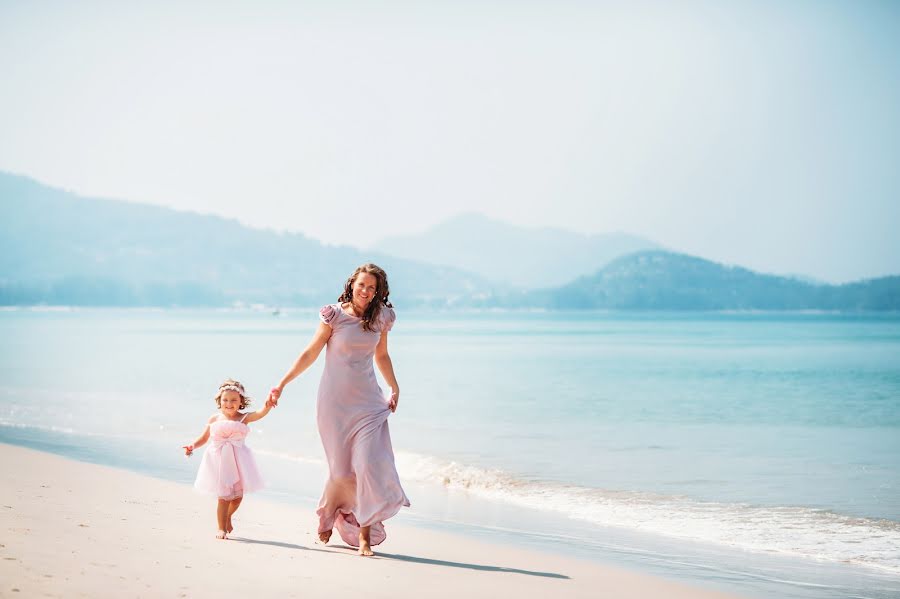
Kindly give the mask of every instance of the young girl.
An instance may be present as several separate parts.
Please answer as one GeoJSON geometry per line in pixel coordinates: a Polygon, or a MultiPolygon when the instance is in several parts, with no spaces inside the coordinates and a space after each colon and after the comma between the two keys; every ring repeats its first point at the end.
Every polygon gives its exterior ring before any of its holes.
{"type": "Polygon", "coordinates": [[[269,400],[263,409],[255,412],[243,413],[239,411],[246,408],[251,402],[245,393],[244,386],[236,380],[228,379],[220,387],[215,399],[220,412],[210,417],[203,433],[191,444],[183,447],[187,456],[192,455],[193,450],[210,440],[210,445],[204,453],[194,487],[199,491],[216,494],[218,498],[217,517],[219,529],[215,538],[224,539],[233,530],[232,517],[240,505],[244,494],[261,489],[264,485],[252,453],[244,441],[249,432],[248,424],[266,416],[274,404],[269,400]]]}

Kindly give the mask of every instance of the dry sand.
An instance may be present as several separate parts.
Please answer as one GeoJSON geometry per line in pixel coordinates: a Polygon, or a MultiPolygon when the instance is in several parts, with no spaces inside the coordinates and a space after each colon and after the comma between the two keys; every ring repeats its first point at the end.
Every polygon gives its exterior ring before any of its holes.
{"type": "Polygon", "coordinates": [[[381,597],[393,599],[428,597],[579,597],[697,599],[729,596],[621,569],[501,544],[490,544],[469,537],[389,523],[389,536],[374,558],[360,558],[353,549],[339,544],[325,546],[315,543],[315,515],[309,511],[248,496],[236,516],[231,540],[215,540],[215,499],[195,494],[190,487],[125,471],[76,461],[15,446],[0,445],[0,597],[251,597],[381,597]]]}

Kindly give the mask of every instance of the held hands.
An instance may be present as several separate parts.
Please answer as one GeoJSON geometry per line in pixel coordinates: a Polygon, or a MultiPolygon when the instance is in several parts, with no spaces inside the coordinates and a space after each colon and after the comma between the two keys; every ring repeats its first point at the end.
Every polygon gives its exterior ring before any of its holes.
{"type": "Polygon", "coordinates": [[[266,404],[267,406],[276,407],[282,391],[279,387],[273,387],[270,391],[266,404]]]}

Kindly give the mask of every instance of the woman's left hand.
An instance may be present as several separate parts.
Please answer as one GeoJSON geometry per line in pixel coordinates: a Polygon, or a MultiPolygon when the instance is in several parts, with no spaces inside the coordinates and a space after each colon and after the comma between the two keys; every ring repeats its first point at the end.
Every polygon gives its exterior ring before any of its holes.
{"type": "Polygon", "coordinates": [[[392,391],[389,400],[388,406],[392,413],[396,411],[399,399],[399,391],[392,391]]]}

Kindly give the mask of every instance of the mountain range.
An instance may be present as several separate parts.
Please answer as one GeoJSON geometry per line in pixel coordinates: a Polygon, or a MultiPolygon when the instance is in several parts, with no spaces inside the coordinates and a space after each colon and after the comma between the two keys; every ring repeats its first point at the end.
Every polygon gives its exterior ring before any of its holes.
{"type": "Polygon", "coordinates": [[[254,229],[224,218],[123,201],[87,198],[39,184],[28,178],[0,173],[0,304],[149,305],[231,305],[235,302],[311,306],[334,301],[343,289],[344,278],[361,263],[374,260],[391,274],[392,295],[413,304],[441,302],[474,292],[492,291],[493,285],[478,276],[452,268],[430,265],[347,247],[328,246],[300,234],[254,229]],[[416,286],[428,276],[428,287],[416,286]]]}
{"type": "Polygon", "coordinates": [[[658,310],[814,310],[879,311],[900,309],[900,276],[885,277],[841,285],[816,284],[803,279],[762,274],[735,266],[727,266],[692,256],[662,251],[646,251],[620,257],[593,275],[580,278],[565,286],[545,291],[538,301],[550,308],[658,310]]]}
{"type": "Polygon", "coordinates": [[[316,306],[336,300],[346,276],[358,265],[372,260],[390,273],[392,302],[405,307],[468,308],[714,310],[900,310],[900,277],[894,276],[838,286],[817,284],[797,278],[768,275],[660,249],[653,242],[624,234],[586,236],[553,229],[526,229],[469,214],[448,221],[421,235],[390,238],[378,244],[378,251],[323,244],[304,235],[249,228],[233,220],[124,201],[88,198],[43,185],[28,178],[0,172],[0,305],[177,306],[225,306],[257,303],[272,306],[316,306]]]}

